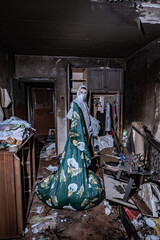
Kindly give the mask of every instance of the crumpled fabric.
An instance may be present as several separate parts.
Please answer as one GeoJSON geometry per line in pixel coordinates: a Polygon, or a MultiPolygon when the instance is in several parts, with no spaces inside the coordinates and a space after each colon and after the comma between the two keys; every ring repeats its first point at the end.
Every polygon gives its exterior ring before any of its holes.
{"type": "Polygon", "coordinates": [[[0,140],[7,140],[10,136],[10,138],[22,141],[23,140],[27,137],[29,136],[30,132],[29,130],[31,129],[34,130],[28,122],[17,117],[13,116],[10,117],[10,118],[0,123],[0,140]]]}
{"type": "Polygon", "coordinates": [[[30,124],[26,121],[19,118],[20,117],[11,116],[10,118],[0,123],[0,126],[8,124],[20,124],[25,126],[25,128],[30,128],[34,130],[36,130],[32,128],[31,125],[32,124],[30,124]]]}
{"type": "Polygon", "coordinates": [[[102,136],[98,137],[98,143],[99,149],[100,151],[105,148],[110,148],[114,146],[114,144],[113,137],[110,135],[104,135],[106,136],[102,136]]]}
{"type": "Polygon", "coordinates": [[[73,106],[73,112],[71,124],[70,129],[65,147],[63,152],[58,171],[55,175],[51,175],[41,181],[37,186],[35,191],[40,200],[47,205],[52,208],[60,208],[74,210],[79,210],[86,209],[92,207],[96,205],[102,201],[104,197],[104,190],[102,186],[101,182],[97,175],[87,168],[91,165],[91,158],[86,140],[85,129],[82,115],[79,106],[74,101],[73,106]]]}

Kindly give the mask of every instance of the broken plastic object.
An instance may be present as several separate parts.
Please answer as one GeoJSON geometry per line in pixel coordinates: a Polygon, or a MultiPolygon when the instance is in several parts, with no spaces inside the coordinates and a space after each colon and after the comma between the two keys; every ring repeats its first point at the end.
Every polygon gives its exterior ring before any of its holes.
{"type": "Polygon", "coordinates": [[[107,216],[111,214],[111,209],[110,209],[107,207],[105,207],[105,213],[107,216]]]}
{"type": "Polygon", "coordinates": [[[123,161],[124,161],[124,157],[122,153],[120,155],[120,160],[123,161]]]}
{"type": "Polygon", "coordinates": [[[149,218],[148,218],[146,219],[145,220],[146,223],[149,227],[154,228],[155,226],[155,225],[154,221],[149,218]]]}
{"type": "Polygon", "coordinates": [[[120,156],[119,160],[120,158],[119,165],[119,166],[124,165],[124,161],[125,159],[122,153],[121,152],[120,156]]]}
{"type": "Polygon", "coordinates": [[[112,207],[109,203],[109,201],[104,200],[105,212],[106,215],[110,215],[112,211],[111,212],[112,208],[112,207]]]}
{"type": "Polygon", "coordinates": [[[33,228],[35,229],[32,229],[32,231],[35,235],[36,234],[39,232],[37,228],[33,228]]]}

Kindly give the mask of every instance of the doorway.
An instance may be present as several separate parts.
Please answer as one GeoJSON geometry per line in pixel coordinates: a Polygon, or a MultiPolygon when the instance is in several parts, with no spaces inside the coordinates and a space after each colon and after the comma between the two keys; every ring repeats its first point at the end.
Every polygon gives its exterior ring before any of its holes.
{"type": "Polygon", "coordinates": [[[36,168],[37,173],[39,162],[40,152],[43,147],[48,144],[52,144],[54,151],[54,155],[58,154],[57,153],[57,145],[56,122],[56,115],[55,84],[55,79],[32,79],[29,78],[25,79],[14,79],[12,85],[13,89],[13,107],[12,114],[30,123],[33,128],[36,129],[35,136],[35,146],[36,168]],[[52,139],[50,136],[48,135],[52,135],[52,139]],[[54,132],[54,137],[53,135],[54,132]]]}
{"type": "Polygon", "coordinates": [[[46,136],[48,135],[55,130],[56,126],[55,122],[55,100],[54,87],[53,85],[45,84],[33,83],[35,84],[27,84],[26,89],[27,93],[28,121],[29,122],[31,123],[32,127],[36,129],[36,136],[46,136]]]}
{"type": "Polygon", "coordinates": [[[25,83],[26,98],[27,106],[27,117],[28,121],[34,129],[36,129],[35,135],[36,155],[36,172],[38,172],[40,153],[43,150],[44,146],[50,146],[51,143],[52,145],[54,150],[55,156],[57,151],[56,136],[56,117],[55,96],[55,91],[54,84],[52,83],[25,83]]]}

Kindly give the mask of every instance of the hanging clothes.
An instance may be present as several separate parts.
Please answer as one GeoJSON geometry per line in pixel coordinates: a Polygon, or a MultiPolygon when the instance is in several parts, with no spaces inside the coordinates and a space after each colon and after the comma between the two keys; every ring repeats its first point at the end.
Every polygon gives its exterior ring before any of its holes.
{"type": "Polygon", "coordinates": [[[99,98],[99,102],[100,102],[98,106],[97,111],[101,112],[99,113],[104,113],[104,96],[100,96],[99,98]]]}
{"type": "Polygon", "coordinates": [[[101,182],[97,175],[92,172],[92,171],[87,169],[91,163],[91,159],[90,155],[86,141],[84,121],[82,115],[80,108],[77,103],[73,102],[73,109],[71,125],[68,137],[60,163],[58,172],[54,175],[51,175],[45,179],[40,182],[37,186],[35,191],[38,197],[47,205],[52,208],[65,208],[75,210],[80,210],[89,208],[96,205],[102,201],[104,197],[104,191],[102,187],[101,182]]]}

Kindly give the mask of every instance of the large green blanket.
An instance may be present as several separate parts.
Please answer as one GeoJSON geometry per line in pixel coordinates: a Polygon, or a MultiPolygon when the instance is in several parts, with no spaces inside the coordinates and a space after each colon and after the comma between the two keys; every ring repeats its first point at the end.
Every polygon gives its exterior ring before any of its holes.
{"type": "Polygon", "coordinates": [[[51,175],[41,181],[37,186],[35,191],[39,198],[46,204],[52,208],[66,208],[76,210],[80,210],[89,208],[96,205],[103,200],[104,196],[104,191],[101,184],[100,180],[97,175],[92,172],[92,171],[87,169],[91,163],[91,157],[88,148],[85,135],[85,129],[82,114],[80,109],[78,105],[74,102],[73,109],[73,114],[71,122],[70,130],[68,136],[58,171],[55,175],[51,175]]]}

